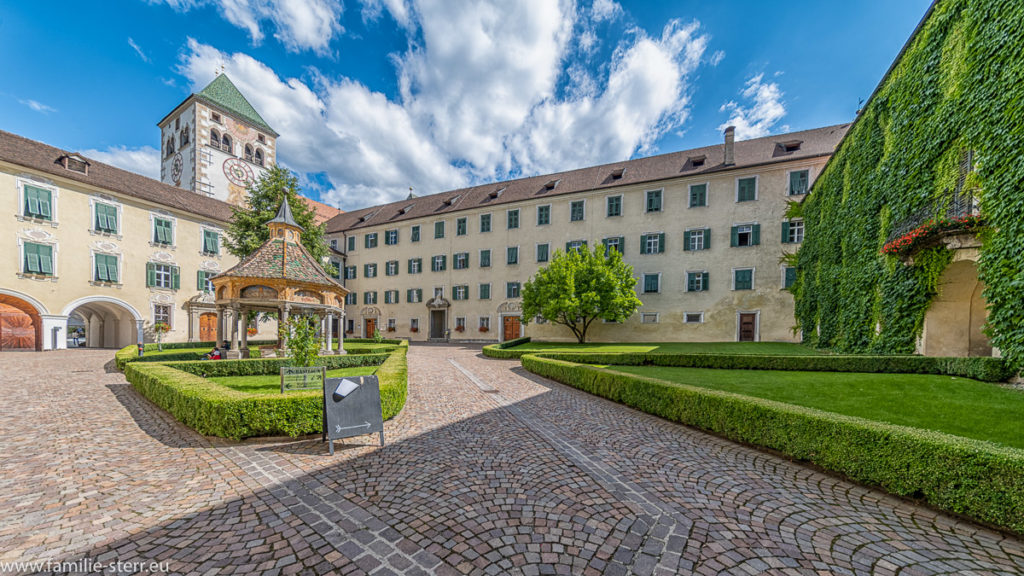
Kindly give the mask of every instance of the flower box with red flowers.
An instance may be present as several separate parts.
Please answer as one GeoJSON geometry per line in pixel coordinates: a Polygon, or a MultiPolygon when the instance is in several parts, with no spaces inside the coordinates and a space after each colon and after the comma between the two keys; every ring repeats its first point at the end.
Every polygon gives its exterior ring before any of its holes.
{"type": "Polygon", "coordinates": [[[942,218],[930,220],[907,233],[886,243],[880,251],[884,254],[900,257],[906,257],[941,237],[959,233],[973,233],[986,225],[982,216],[972,215],[952,218],[942,218]]]}

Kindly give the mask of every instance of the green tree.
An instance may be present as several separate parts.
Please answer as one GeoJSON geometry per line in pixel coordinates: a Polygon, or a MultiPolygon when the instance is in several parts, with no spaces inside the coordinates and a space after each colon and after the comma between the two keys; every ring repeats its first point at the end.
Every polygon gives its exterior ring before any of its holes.
{"type": "Polygon", "coordinates": [[[632,315],[642,303],[634,292],[636,281],[632,267],[625,263],[617,250],[609,250],[606,257],[604,246],[596,246],[593,251],[583,248],[565,253],[557,251],[548,265],[538,271],[534,277],[523,286],[523,324],[538,315],[550,322],[567,326],[576,337],[579,343],[585,343],[587,331],[593,321],[599,319],[616,322],[622,322],[632,315]]]}
{"type": "Polygon", "coordinates": [[[286,344],[288,356],[293,366],[307,367],[314,366],[321,347],[321,341],[318,335],[317,321],[315,317],[303,315],[292,315],[279,329],[279,336],[286,344]]]}
{"type": "Polygon", "coordinates": [[[303,227],[302,244],[319,264],[327,255],[327,249],[324,237],[324,226],[315,223],[313,209],[300,197],[297,177],[289,170],[275,165],[270,168],[254,182],[249,185],[246,206],[232,208],[233,216],[226,233],[225,246],[232,255],[242,258],[250,254],[270,238],[266,222],[274,218],[286,194],[296,223],[303,227]]]}

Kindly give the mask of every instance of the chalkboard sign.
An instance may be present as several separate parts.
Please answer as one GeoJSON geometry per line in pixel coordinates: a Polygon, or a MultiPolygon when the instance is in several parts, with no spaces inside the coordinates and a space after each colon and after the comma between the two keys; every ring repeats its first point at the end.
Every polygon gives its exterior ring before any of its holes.
{"type": "Polygon", "coordinates": [[[324,439],[329,441],[330,455],[334,454],[334,440],[379,432],[381,445],[384,445],[383,422],[378,378],[372,375],[338,378],[329,378],[324,380],[324,400],[323,429],[324,439]]]}
{"type": "Polygon", "coordinates": [[[281,385],[281,393],[291,390],[313,390],[321,388],[326,378],[326,367],[280,367],[281,385]]]}

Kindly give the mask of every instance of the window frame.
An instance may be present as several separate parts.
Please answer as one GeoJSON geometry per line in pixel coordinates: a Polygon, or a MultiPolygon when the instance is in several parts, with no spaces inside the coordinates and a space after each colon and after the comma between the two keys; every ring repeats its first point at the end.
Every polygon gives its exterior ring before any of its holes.
{"type": "Polygon", "coordinates": [[[521,283],[517,281],[506,281],[506,298],[521,298],[521,283]],[[512,294],[513,291],[512,288],[515,287],[515,295],[512,294]]]}
{"type": "Polygon", "coordinates": [[[150,218],[152,234],[150,241],[150,245],[154,247],[172,248],[176,248],[176,235],[177,221],[175,217],[159,213],[150,212],[150,218]],[[161,243],[157,241],[157,230],[156,226],[158,220],[167,221],[170,225],[170,234],[171,238],[169,243],[161,243]]]}
{"type": "Polygon", "coordinates": [[[199,238],[200,242],[200,254],[208,256],[222,256],[221,245],[221,237],[223,236],[223,232],[220,228],[215,228],[211,226],[201,225],[200,228],[199,238]],[[206,250],[206,246],[205,237],[207,232],[215,234],[217,238],[217,250],[214,252],[210,252],[206,250]]]}
{"type": "Polygon", "coordinates": [[[657,189],[644,190],[645,207],[644,205],[644,213],[661,213],[665,211],[665,199],[664,188],[657,189]],[[658,208],[655,210],[650,209],[651,200],[652,194],[658,194],[658,208]]]}
{"type": "Polygon", "coordinates": [[[92,250],[90,252],[91,267],[90,284],[111,285],[115,286],[123,284],[123,259],[121,254],[92,250]],[[116,279],[112,281],[100,279],[98,272],[98,257],[114,258],[116,274],[116,279]]]}
{"type": "Polygon", "coordinates": [[[38,277],[50,279],[54,279],[58,278],[57,269],[58,246],[56,242],[42,242],[18,238],[19,250],[19,276],[25,276],[38,277]],[[28,269],[27,245],[47,247],[51,253],[49,255],[51,272],[46,273],[40,258],[40,272],[33,272],[28,269]]]}
{"type": "Polygon", "coordinates": [[[535,243],[535,259],[537,263],[546,263],[550,262],[550,243],[544,242],[546,243],[535,243]],[[541,246],[545,249],[543,261],[540,257],[541,246]]]}
{"type": "Polygon", "coordinates": [[[493,228],[493,218],[492,213],[488,212],[479,215],[478,221],[479,233],[490,233],[493,228]],[[487,223],[486,229],[484,228],[484,224],[485,220],[487,223]]]}
{"type": "Polygon", "coordinates": [[[389,229],[384,231],[385,245],[391,246],[399,244],[399,231],[396,227],[396,229],[389,229]]]}
{"type": "Polygon", "coordinates": [[[709,273],[707,269],[697,270],[684,270],[684,292],[690,293],[709,292],[709,273]],[[696,275],[699,280],[700,288],[698,289],[691,289],[690,279],[691,275],[696,275]],[[708,277],[708,281],[705,283],[705,277],[708,277]]]}
{"type": "Polygon", "coordinates": [[[794,169],[786,171],[786,193],[787,197],[796,196],[805,196],[810,193],[811,187],[811,170],[809,166],[808,168],[794,169]],[[804,192],[794,194],[792,191],[792,173],[807,172],[806,185],[804,192]]]}
{"type": "Polygon", "coordinates": [[[364,234],[364,248],[369,249],[378,247],[379,243],[378,232],[370,232],[364,234]]]}
{"type": "Polygon", "coordinates": [[[552,205],[550,204],[536,205],[536,226],[545,226],[550,225],[551,221],[551,211],[552,205]],[[541,222],[541,209],[546,207],[546,221],[541,222]]]}
{"type": "Polygon", "coordinates": [[[624,194],[618,194],[616,195],[610,195],[605,197],[606,203],[606,218],[623,217],[624,194]],[[612,199],[618,199],[618,214],[610,214],[611,202],[612,199]]]}
{"type": "Polygon", "coordinates": [[[456,219],[456,236],[464,236],[468,235],[468,217],[460,217],[456,219]]]}
{"type": "Polygon", "coordinates": [[[421,241],[421,225],[412,225],[410,231],[410,242],[416,243],[421,241]]]}
{"type": "Polygon", "coordinates": [[[734,199],[735,203],[740,203],[744,202],[757,201],[759,200],[759,175],[754,175],[752,176],[737,176],[735,179],[735,186],[734,199]],[[752,179],[754,180],[754,194],[753,198],[745,200],[740,200],[740,181],[752,179]]]}
{"type": "Polygon", "coordinates": [[[660,324],[660,313],[656,312],[641,312],[641,316],[640,321],[641,324],[660,324]],[[647,318],[653,316],[653,321],[647,321],[647,318]]]}
{"type": "Polygon", "coordinates": [[[434,222],[434,239],[445,239],[446,229],[445,220],[439,220],[434,222]]]}
{"type": "Polygon", "coordinates": [[[112,236],[119,238],[123,237],[124,231],[123,206],[122,204],[111,199],[104,198],[90,197],[90,215],[91,219],[90,226],[90,232],[97,235],[112,236]],[[100,204],[114,209],[114,215],[116,222],[116,229],[113,231],[99,229],[98,224],[99,216],[97,211],[100,204]]]}
{"type": "Polygon", "coordinates": [[[521,226],[521,220],[520,209],[517,208],[513,209],[506,209],[506,229],[509,230],[519,229],[521,226]],[[515,218],[515,226],[510,225],[512,224],[513,214],[515,218]]]}
{"type": "Polygon", "coordinates": [[[658,273],[641,273],[641,281],[642,287],[641,294],[661,294],[662,278],[662,273],[658,273]],[[656,279],[657,286],[656,290],[648,290],[648,286],[647,283],[648,277],[652,277],[656,279]]]}
{"type": "Polygon", "coordinates": [[[176,267],[171,264],[162,262],[149,262],[153,265],[154,277],[154,281],[151,287],[161,289],[173,289],[173,269],[176,267]]]}
{"type": "Polygon", "coordinates": [[[479,283],[478,288],[478,300],[491,300],[491,282],[486,282],[484,283],[479,283]],[[486,287],[486,296],[485,294],[484,287],[486,287]]]}
{"type": "Polygon", "coordinates": [[[704,324],[704,311],[698,312],[683,312],[683,324],[704,324]],[[697,315],[699,319],[696,321],[690,321],[689,318],[692,315],[697,315]]]}
{"type": "Polygon", "coordinates": [[[731,282],[731,291],[755,291],[755,281],[756,277],[755,273],[756,269],[755,267],[732,267],[731,282]],[[737,272],[741,271],[750,271],[750,288],[737,288],[737,272]]]}
{"type": "Polygon", "coordinates": [[[453,270],[461,270],[468,269],[470,265],[469,262],[469,252],[457,252],[453,254],[453,270]],[[464,257],[464,264],[460,266],[460,257],[464,257]]]}
{"type": "Polygon", "coordinates": [[[584,222],[586,219],[586,198],[583,199],[571,200],[569,204],[569,222],[584,222]],[[575,209],[578,205],[580,208],[580,217],[575,219],[575,209]]]}
{"type": "Polygon", "coordinates": [[[151,305],[151,317],[154,325],[162,321],[158,316],[157,309],[164,308],[167,310],[166,319],[166,323],[173,331],[174,327],[174,306],[169,304],[152,302],[151,305]]]}
{"type": "Polygon", "coordinates": [[[33,222],[46,223],[56,227],[58,222],[58,208],[59,188],[54,185],[39,182],[20,177],[16,177],[16,183],[19,195],[18,198],[19,203],[17,213],[19,220],[28,220],[33,222]],[[50,194],[49,210],[51,214],[49,218],[41,218],[26,213],[26,186],[35,188],[46,191],[50,194]]]}
{"type": "Polygon", "coordinates": [[[518,266],[520,262],[520,258],[519,257],[520,253],[519,245],[513,246],[506,246],[506,266],[518,266]],[[512,254],[516,255],[514,261],[512,261],[512,254]]]}
{"type": "Polygon", "coordinates": [[[687,189],[688,193],[688,208],[705,208],[709,206],[709,196],[710,182],[704,182],[700,183],[693,183],[689,184],[687,189]],[[703,204],[693,204],[693,188],[697,186],[704,186],[703,204]]]}
{"type": "Polygon", "coordinates": [[[478,256],[479,268],[488,268],[492,267],[492,250],[488,248],[489,249],[480,249],[478,256]],[[483,257],[486,252],[486,258],[483,257]]]}
{"type": "Polygon", "coordinates": [[[705,225],[704,227],[692,228],[686,228],[684,231],[684,242],[686,242],[685,251],[701,251],[709,249],[705,243],[705,232],[711,229],[705,225]],[[699,237],[699,247],[694,247],[694,239],[699,237]],[[694,234],[695,232],[699,232],[699,234],[694,234]]]}

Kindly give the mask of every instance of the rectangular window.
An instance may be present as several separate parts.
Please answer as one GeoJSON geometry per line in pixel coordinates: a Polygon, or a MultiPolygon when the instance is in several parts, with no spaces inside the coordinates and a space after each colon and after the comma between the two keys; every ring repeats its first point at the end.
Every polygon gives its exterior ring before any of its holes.
{"type": "Polygon", "coordinates": [[[747,268],[743,269],[734,269],[733,286],[734,290],[753,290],[753,276],[754,270],[751,268],[747,268]]]}
{"type": "Polygon", "coordinates": [[[565,250],[567,254],[574,251],[577,251],[587,246],[587,242],[584,240],[574,240],[566,243],[565,250]]]}
{"type": "Polygon", "coordinates": [[[541,226],[550,224],[550,219],[551,205],[545,205],[543,206],[537,206],[537,225],[541,226]]]}
{"type": "Polygon", "coordinates": [[[646,212],[662,212],[662,190],[652,190],[646,192],[646,212]]]}
{"type": "Polygon", "coordinates": [[[789,172],[789,186],[788,195],[802,195],[807,193],[809,188],[809,170],[800,170],[798,171],[789,172]]]}
{"type": "Polygon", "coordinates": [[[214,290],[211,278],[217,273],[210,271],[199,270],[197,273],[197,290],[208,293],[213,293],[214,290]]]}
{"type": "Polygon", "coordinates": [[[25,242],[23,249],[24,260],[23,265],[23,273],[50,276],[54,275],[53,258],[53,247],[49,245],[31,243],[25,242]]]}
{"type": "Polygon", "coordinates": [[[347,294],[345,300],[345,305],[356,305],[358,300],[357,299],[357,292],[352,292],[347,294]]]}
{"type": "Polygon", "coordinates": [[[453,268],[458,270],[465,269],[469,267],[469,256],[468,252],[463,252],[461,253],[455,253],[453,256],[453,268]]]}
{"type": "Polygon", "coordinates": [[[422,269],[422,258],[412,258],[408,260],[408,274],[417,274],[421,273],[422,269]]]}
{"type": "Polygon", "coordinates": [[[384,304],[395,304],[397,299],[397,291],[393,290],[388,290],[384,292],[384,304]]]}
{"type": "Polygon", "coordinates": [[[788,289],[793,286],[797,278],[797,268],[793,267],[785,267],[783,274],[783,287],[788,289]]]}
{"type": "Polygon", "coordinates": [[[684,323],[691,324],[698,323],[703,323],[703,312],[699,312],[695,313],[684,313],[684,323]]]}
{"type": "Polygon", "coordinates": [[[434,298],[437,299],[443,298],[444,292],[444,288],[442,287],[435,287],[434,290],[434,298]]]}
{"type": "Polygon", "coordinates": [[[99,254],[95,254],[95,261],[94,280],[97,282],[103,282],[118,283],[118,257],[113,255],[99,254]]]}
{"type": "Polygon", "coordinates": [[[457,236],[463,236],[468,233],[468,229],[467,218],[463,217],[456,220],[456,232],[457,236]]]}
{"type": "Polygon", "coordinates": [[[411,233],[410,238],[411,242],[420,242],[420,225],[416,225],[411,227],[411,233]]]}
{"type": "Polygon", "coordinates": [[[52,221],[52,194],[50,190],[30,185],[24,185],[23,188],[24,199],[23,214],[26,217],[52,221]]]}
{"type": "Polygon", "coordinates": [[[432,267],[432,272],[437,272],[446,270],[446,255],[436,255],[431,259],[432,267]]]}
{"type": "Polygon", "coordinates": [[[455,329],[459,332],[465,331],[466,320],[465,317],[455,317],[455,329]]]}
{"type": "Polygon", "coordinates": [[[749,177],[747,178],[741,178],[737,180],[737,192],[736,201],[738,202],[753,201],[757,199],[757,177],[749,177]]]}
{"type": "Polygon", "coordinates": [[[518,208],[513,210],[507,210],[507,229],[515,229],[519,228],[519,212],[518,208]]]}
{"type": "Polygon", "coordinates": [[[172,265],[151,263],[148,265],[151,267],[152,273],[149,279],[148,285],[152,287],[163,288],[172,288],[172,265]]]}
{"type": "Polygon", "coordinates": [[[377,265],[374,263],[364,264],[364,278],[373,278],[377,276],[377,265]]]}
{"type": "Polygon", "coordinates": [[[336,279],[340,279],[340,263],[332,260],[329,264],[325,266],[325,270],[332,278],[336,279]]]}
{"type": "Polygon", "coordinates": [[[519,250],[518,245],[514,247],[507,247],[507,265],[518,265],[518,256],[519,250]]]}
{"type": "Polygon", "coordinates": [[[385,272],[386,276],[394,276],[398,275],[399,271],[399,261],[395,260],[385,262],[385,272]]]}
{"type": "Polygon", "coordinates": [[[338,244],[338,240],[336,239],[331,239],[330,242],[330,248],[333,250],[337,250],[338,244]]]}
{"type": "Polygon", "coordinates": [[[710,249],[710,228],[687,230],[684,233],[684,251],[697,251],[710,249]]]}
{"type": "Polygon", "coordinates": [[[549,244],[545,243],[546,244],[538,244],[536,247],[536,261],[539,263],[543,263],[548,262],[549,258],[549,244]]]}
{"type": "Polygon", "coordinates": [[[385,245],[398,245],[398,232],[397,228],[392,230],[385,230],[385,245]]]}
{"type": "Polygon", "coordinates": [[[419,320],[418,318],[414,318],[410,320],[410,328],[412,332],[418,332],[419,328],[419,320]]]}
{"type": "Polygon", "coordinates": [[[491,266],[491,249],[481,249],[480,252],[480,256],[479,260],[480,262],[479,266],[482,268],[487,268],[491,266]]]}
{"type": "Polygon", "coordinates": [[[659,322],[659,313],[641,313],[641,322],[644,324],[653,324],[659,322]]]}
{"type": "Polygon", "coordinates": [[[396,331],[397,326],[396,323],[396,319],[392,318],[389,318],[387,322],[387,331],[392,332],[396,331]]]}
{"type": "Polygon", "coordinates": [[[364,293],[364,305],[377,304],[377,291],[369,291],[364,293]]]}
{"type": "Polygon", "coordinates": [[[116,234],[118,230],[117,212],[117,208],[111,205],[100,203],[95,203],[95,231],[107,233],[116,234]]]}
{"type": "Polygon", "coordinates": [[[486,233],[491,231],[491,226],[492,214],[480,214],[479,224],[480,232],[482,233],[486,233]]]}
{"type": "Polygon", "coordinates": [[[345,266],[344,278],[347,280],[356,279],[357,277],[357,266],[345,266]]]}
{"type": "Polygon", "coordinates": [[[603,242],[605,246],[605,255],[609,256],[612,250],[618,251],[620,254],[624,254],[624,237],[610,237],[604,239],[603,242]]]}
{"type": "Polygon", "coordinates": [[[490,295],[491,287],[490,283],[481,283],[479,286],[479,299],[484,300],[490,300],[490,295]]]}
{"type": "Polygon", "coordinates": [[[354,251],[356,248],[356,237],[354,236],[351,236],[347,237],[347,251],[350,252],[354,251]]]}
{"type": "Polygon", "coordinates": [[[506,282],[506,298],[516,298],[520,297],[520,282],[506,282]]]}
{"type": "Polygon", "coordinates": [[[708,290],[709,273],[705,271],[698,271],[696,272],[686,272],[687,281],[686,292],[700,292],[708,290]]]}
{"type": "Polygon", "coordinates": [[[570,221],[574,222],[579,221],[583,221],[585,217],[585,200],[578,200],[570,202],[570,221]]]}
{"type": "Polygon", "coordinates": [[[172,220],[160,218],[153,218],[154,230],[153,243],[168,246],[173,243],[172,220]]]}
{"type": "Polygon", "coordinates": [[[408,289],[407,292],[407,301],[410,303],[418,303],[422,302],[422,289],[408,289]]]}
{"type": "Polygon", "coordinates": [[[164,324],[171,327],[171,306],[167,305],[153,305],[154,316],[153,319],[154,324],[164,324]]]}
{"type": "Polygon", "coordinates": [[[746,247],[759,245],[760,241],[759,224],[747,224],[745,225],[737,225],[732,227],[731,238],[731,247],[746,247]]]}
{"type": "Polygon", "coordinates": [[[435,222],[434,227],[434,238],[439,239],[444,238],[445,234],[445,221],[438,221],[440,222],[435,222]]]}
{"type": "Polygon", "coordinates": [[[665,244],[665,233],[656,233],[654,234],[646,234],[641,236],[641,254],[656,254],[664,252],[665,244]]]}
{"type": "Polygon", "coordinates": [[[606,198],[606,217],[616,217],[622,215],[622,195],[610,196],[606,198]]]}
{"type": "Polygon", "coordinates": [[[479,317],[479,332],[485,332],[489,331],[490,327],[489,317],[479,317]]]}
{"type": "Polygon", "coordinates": [[[378,240],[377,233],[369,233],[364,236],[364,247],[368,249],[371,248],[376,248],[378,244],[378,240]]]}
{"type": "Polygon", "coordinates": [[[453,300],[459,301],[463,300],[467,300],[469,296],[468,285],[458,285],[453,287],[453,300]]]}
{"type": "Polygon", "coordinates": [[[217,232],[210,230],[203,230],[203,253],[205,254],[214,255],[219,254],[219,235],[217,232]]]}
{"type": "Polygon", "coordinates": [[[656,293],[660,292],[660,274],[643,274],[643,293],[656,293]]]}
{"type": "Polygon", "coordinates": [[[804,238],[804,221],[800,219],[787,221],[782,223],[782,243],[801,243],[804,238]]]}
{"type": "Polygon", "coordinates": [[[694,184],[689,187],[689,207],[702,207],[707,206],[707,183],[702,184],[694,184]]]}

